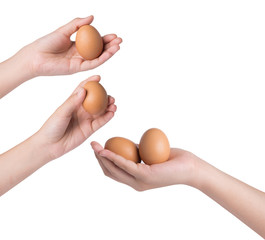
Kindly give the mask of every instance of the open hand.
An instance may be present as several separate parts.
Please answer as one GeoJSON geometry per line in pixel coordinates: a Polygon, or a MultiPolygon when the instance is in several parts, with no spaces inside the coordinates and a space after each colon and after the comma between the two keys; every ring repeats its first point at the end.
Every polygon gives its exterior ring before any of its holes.
{"type": "Polygon", "coordinates": [[[181,149],[173,148],[171,150],[169,160],[163,163],[158,164],[148,165],[141,163],[135,163],[120,156],[110,151],[103,148],[100,144],[96,142],[92,142],[91,145],[95,153],[95,155],[105,175],[117,181],[128,185],[138,191],[142,191],[154,188],[162,187],[170,185],[179,184],[184,184],[191,185],[194,178],[195,173],[195,169],[197,157],[191,153],[181,149]]]}
{"type": "Polygon", "coordinates": [[[91,24],[93,20],[93,15],[86,18],[77,18],[75,19],[51,33],[37,40],[24,48],[25,55],[30,56],[30,65],[34,76],[62,75],[71,74],[92,69],[98,67],[114,55],[120,48],[119,44],[123,41],[114,34],[109,34],[103,37],[104,49],[101,55],[97,58],[93,60],[85,60],[79,55],[76,49],[75,42],[70,40],[71,35],[77,31],[83,25],[91,24]]]}

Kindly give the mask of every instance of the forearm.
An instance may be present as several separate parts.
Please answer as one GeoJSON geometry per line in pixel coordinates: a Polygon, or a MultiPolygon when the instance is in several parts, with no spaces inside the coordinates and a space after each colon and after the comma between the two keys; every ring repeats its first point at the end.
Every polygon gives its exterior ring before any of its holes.
{"type": "Polygon", "coordinates": [[[34,76],[33,72],[31,68],[31,64],[29,59],[29,55],[27,52],[28,46],[27,46],[23,48],[13,56],[0,64],[0,99],[15,88],[24,82],[34,77],[34,76]]]}
{"type": "Polygon", "coordinates": [[[9,190],[31,174],[44,165],[50,160],[45,150],[45,148],[34,134],[33,136],[6,152],[0,155],[0,196],[9,190]]]}
{"type": "Polygon", "coordinates": [[[203,161],[199,161],[198,168],[198,174],[196,182],[194,186],[207,195],[226,209],[247,225],[260,235],[265,238],[265,193],[258,190],[230,176],[219,170],[207,163],[203,161]]]}

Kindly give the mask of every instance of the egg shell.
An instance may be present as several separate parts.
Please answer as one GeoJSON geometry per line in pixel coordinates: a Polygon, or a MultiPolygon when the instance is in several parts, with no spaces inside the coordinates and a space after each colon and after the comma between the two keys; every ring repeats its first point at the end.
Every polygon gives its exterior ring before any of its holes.
{"type": "Polygon", "coordinates": [[[144,163],[149,165],[154,164],[161,163],[166,161],[169,159],[170,151],[170,147],[168,139],[164,132],[159,129],[155,128],[152,128],[148,130],[142,135],[139,145],[139,152],[140,156],[144,163]]]}
{"type": "Polygon", "coordinates": [[[90,25],[85,25],[81,27],[80,27],[78,31],[77,30],[75,45],[76,43],[76,48],[78,52],[84,59],[88,60],[92,60],[100,56],[103,50],[103,40],[96,28],[90,25]]]}
{"type": "Polygon", "coordinates": [[[95,81],[88,81],[83,87],[86,91],[87,93],[82,105],[87,112],[93,116],[97,116],[102,114],[105,112],[108,105],[108,96],[106,91],[102,85],[99,82],[95,81]]]}
{"type": "Polygon", "coordinates": [[[110,138],[105,144],[105,149],[107,149],[119,155],[128,160],[130,160],[136,163],[140,163],[140,159],[138,149],[135,143],[128,139],[121,137],[112,137],[114,138],[110,138]]]}

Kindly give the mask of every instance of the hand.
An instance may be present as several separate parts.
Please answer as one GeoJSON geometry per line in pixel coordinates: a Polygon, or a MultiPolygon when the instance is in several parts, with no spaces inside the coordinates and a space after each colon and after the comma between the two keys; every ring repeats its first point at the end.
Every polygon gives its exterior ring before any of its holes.
{"type": "Polygon", "coordinates": [[[100,81],[100,76],[92,76],[86,80],[81,83],[74,92],[55,112],[47,121],[37,133],[39,139],[43,139],[41,141],[49,153],[49,160],[51,160],[59,157],[73,149],[82,143],[91,135],[105,124],[112,119],[116,110],[116,106],[114,104],[115,99],[109,96],[109,104],[106,112],[102,115],[93,119],[83,108],[82,103],[85,97],[86,93],[82,86],[88,81],[100,81]]]}
{"type": "Polygon", "coordinates": [[[59,75],[72,74],[80,71],[84,71],[92,69],[98,67],[114,55],[120,48],[119,44],[122,42],[122,39],[117,37],[115,34],[109,34],[103,37],[104,46],[104,50],[102,54],[97,58],[93,60],[86,60],[81,57],[76,50],[75,43],[70,40],[71,35],[77,31],[80,27],[84,25],[91,24],[93,20],[93,16],[90,16],[86,18],[77,18],[75,19],[51,33],[37,40],[31,44],[26,47],[26,55],[32,56],[31,62],[32,66],[31,68],[35,76],[54,75],[59,75]]]}
{"type": "Polygon", "coordinates": [[[95,155],[105,175],[117,181],[128,185],[138,191],[142,191],[154,188],[162,187],[170,185],[179,184],[183,184],[192,185],[195,173],[195,168],[198,157],[189,152],[172,147],[169,160],[163,163],[159,164],[148,165],[141,163],[135,163],[120,156],[108,150],[104,149],[100,144],[96,142],[92,142],[91,145],[95,153],[95,155]]]}
{"type": "Polygon", "coordinates": [[[172,148],[169,160],[161,164],[147,165],[140,163],[135,163],[120,156],[108,150],[104,149],[101,145],[96,142],[92,142],[91,144],[99,163],[102,168],[105,175],[115,180],[128,185],[139,191],[176,184],[184,184],[189,185],[201,191],[218,203],[256,232],[265,239],[265,210],[264,206],[265,202],[265,193],[244,183],[214,167],[191,153],[180,149],[172,148]]]}

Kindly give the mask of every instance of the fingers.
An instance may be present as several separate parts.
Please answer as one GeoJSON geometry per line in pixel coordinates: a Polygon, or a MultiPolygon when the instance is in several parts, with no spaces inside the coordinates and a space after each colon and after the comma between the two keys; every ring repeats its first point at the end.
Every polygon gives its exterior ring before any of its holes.
{"type": "Polygon", "coordinates": [[[120,46],[116,45],[115,45],[104,51],[103,52],[100,56],[100,57],[91,61],[85,61],[81,63],[81,71],[84,71],[93,69],[101,65],[111,58],[120,48],[120,46]]]}
{"type": "Polygon", "coordinates": [[[112,46],[116,45],[120,45],[122,43],[122,39],[113,34],[109,34],[111,35],[108,35],[104,37],[103,38],[104,44],[104,48],[105,50],[108,49],[112,46]]]}
{"type": "Polygon", "coordinates": [[[98,83],[101,79],[100,75],[94,75],[90,77],[80,83],[81,86],[83,86],[89,81],[98,81],[98,83]]]}
{"type": "Polygon", "coordinates": [[[125,159],[122,157],[108,150],[104,149],[102,150],[101,150],[99,154],[101,157],[109,159],[111,161],[117,166],[129,174],[135,177],[136,178],[138,178],[139,174],[138,164],[137,164],[132,161],[125,159]]]}
{"type": "Polygon", "coordinates": [[[76,90],[81,87],[81,88],[84,87],[85,84],[90,81],[95,81],[99,82],[101,79],[102,78],[98,75],[94,75],[90,77],[80,83],[74,91],[74,92],[78,91],[76,90]]]}
{"type": "Polygon", "coordinates": [[[97,153],[97,154],[104,149],[100,144],[95,141],[92,141],[91,144],[91,146],[95,153],[97,153]]]}
{"type": "Polygon", "coordinates": [[[115,103],[115,99],[111,96],[108,96],[108,104],[110,105],[115,103]]]}
{"type": "Polygon", "coordinates": [[[108,43],[117,38],[117,35],[115,34],[110,34],[106,35],[102,37],[104,45],[108,43]]]}
{"type": "Polygon", "coordinates": [[[117,37],[115,34],[110,34],[103,37],[104,45],[104,50],[102,54],[97,58],[93,60],[89,61],[89,60],[81,62],[81,71],[84,71],[95,68],[102,64],[112,57],[120,48],[120,46],[119,46],[122,41],[122,39],[117,37]]]}
{"type": "Polygon", "coordinates": [[[116,112],[117,108],[117,106],[115,104],[115,100],[112,96],[108,96],[108,106],[106,111],[109,112],[116,112]]]}
{"type": "Polygon", "coordinates": [[[95,153],[95,156],[98,161],[99,164],[105,176],[108,176],[114,180],[118,181],[118,180],[111,176],[111,174],[107,168],[105,166],[100,159],[99,155],[95,153]]]}
{"type": "Polygon", "coordinates": [[[111,161],[104,157],[100,156],[100,153],[103,149],[101,145],[96,142],[92,142],[91,145],[91,146],[95,152],[95,155],[105,175],[115,180],[133,187],[135,184],[135,178],[117,166],[111,161]]]}
{"type": "Polygon", "coordinates": [[[102,127],[113,118],[114,114],[113,112],[108,112],[103,115],[94,120],[93,119],[92,126],[93,132],[94,132],[101,128],[102,127]]]}
{"type": "Polygon", "coordinates": [[[105,114],[102,115],[94,119],[91,124],[92,124],[92,128],[94,132],[96,131],[103,126],[113,118],[115,111],[116,113],[117,108],[115,104],[115,99],[113,97],[109,96],[109,104],[105,114]]]}
{"type": "Polygon", "coordinates": [[[62,32],[64,34],[69,37],[81,27],[81,26],[91,24],[94,18],[93,16],[89,16],[85,18],[76,18],[71,21],[65,25],[59,28],[58,31],[62,32]]]}
{"type": "Polygon", "coordinates": [[[109,177],[117,181],[128,185],[132,187],[136,184],[134,184],[135,180],[134,177],[130,175],[126,172],[121,169],[112,162],[105,158],[99,157],[98,159],[101,164],[105,170],[104,169],[104,174],[109,177]]]}
{"type": "Polygon", "coordinates": [[[94,151],[96,159],[98,160],[99,164],[103,171],[106,176],[109,176],[110,174],[110,172],[108,170],[104,165],[100,159],[101,158],[98,154],[98,152],[99,152],[104,148],[101,145],[96,142],[91,142],[91,146],[94,151]]]}
{"type": "Polygon", "coordinates": [[[78,106],[80,106],[84,99],[86,94],[84,88],[80,87],[78,87],[74,92],[55,112],[57,115],[58,116],[66,118],[70,118],[71,117],[73,112],[77,109],[78,106]]]}

